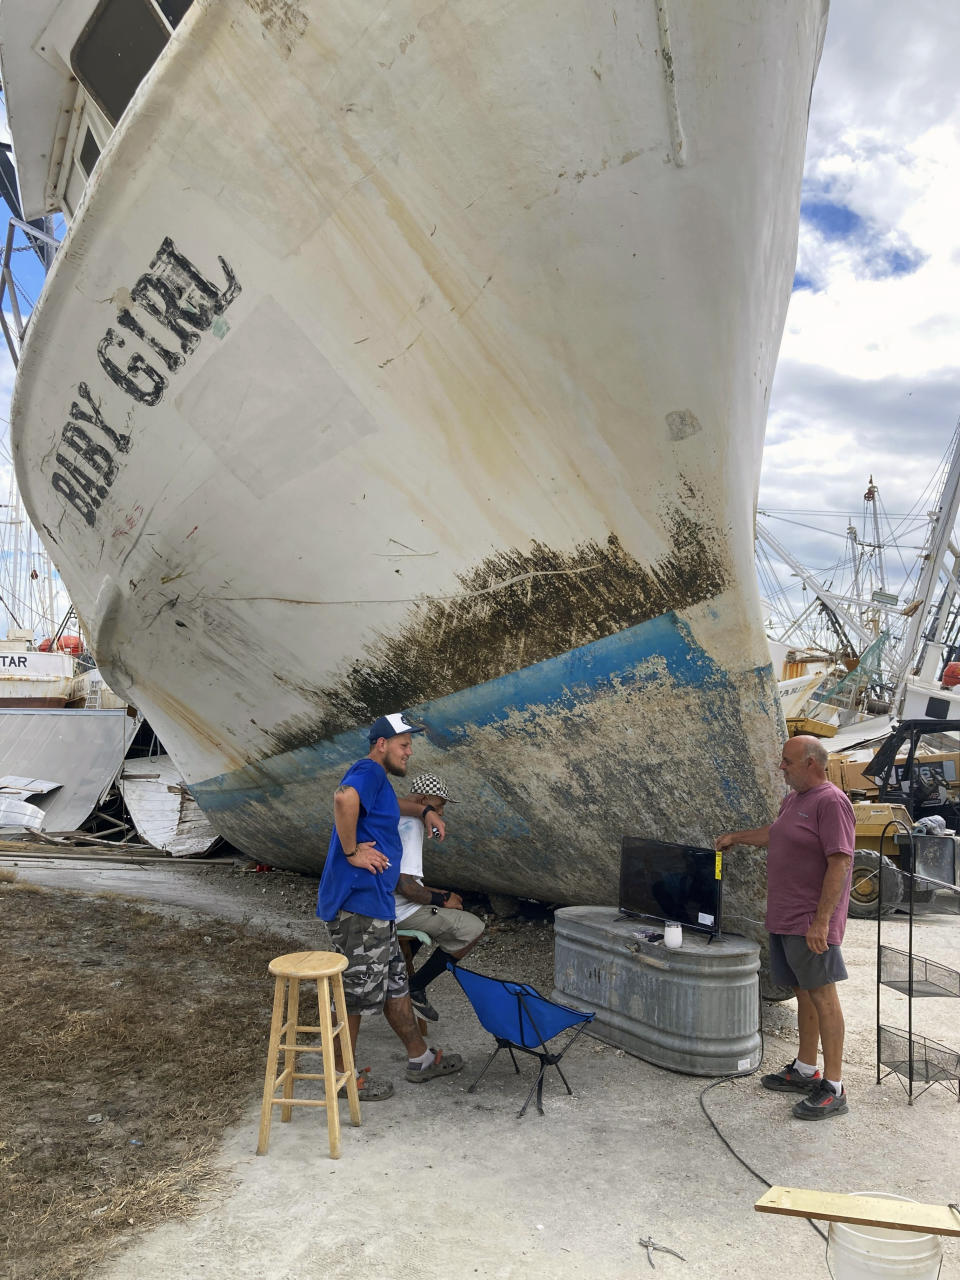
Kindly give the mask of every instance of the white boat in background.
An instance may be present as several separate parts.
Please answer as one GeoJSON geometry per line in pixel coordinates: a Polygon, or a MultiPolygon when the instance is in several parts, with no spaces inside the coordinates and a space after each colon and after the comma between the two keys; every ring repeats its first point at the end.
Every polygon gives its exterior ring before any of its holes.
{"type": "MultiPolygon", "coordinates": [[[[621,836],[629,831],[702,843],[776,809],[780,723],[753,568],[753,517],[768,397],[793,274],[808,105],[825,26],[827,0],[644,0],[611,8],[574,0],[405,0],[380,8],[356,1],[2,0],[0,27],[3,81],[25,217],[62,209],[72,223],[28,328],[13,403],[13,443],[22,495],[63,576],[109,685],[144,711],[215,828],[236,846],[276,865],[316,872],[327,848],[331,791],[378,714],[404,708],[426,727],[414,763],[443,772],[460,804],[442,853],[449,881],[558,901],[615,901],[621,836]]],[[[759,915],[763,860],[746,857],[730,870],[730,924],[759,915]]]]}
{"type": "Polygon", "coordinates": [[[6,633],[0,640],[0,830],[5,835],[28,836],[32,833],[75,833],[96,815],[109,794],[141,722],[138,714],[107,687],[80,635],[69,629],[79,627],[50,559],[27,518],[13,477],[0,526],[0,605],[6,616],[6,633]]]}
{"type": "Polygon", "coordinates": [[[73,655],[64,651],[41,652],[36,649],[32,630],[8,630],[6,638],[0,641],[0,707],[64,707],[76,697],[76,661],[73,655]]]}
{"type": "Polygon", "coordinates": [[[882,511],[879,489],[871,475],[865,494],[862,528],[850,522],[844,535],[849,551],[829,572],[816,574],[801,564],[770,530],[763,510],[757,522],[757,566],[774,635],[768,639],[785,719],[791,732],[811,732],[828,739],[834,751],[883,737],[898,720],[960,718],[960,578],[960,554],[954,534],[960,504],[960,420],[940,470],[924,492],[911,512],[898,520],[896,529],[882,511]],[[790,611],[788,591],[777,577],[777,560],[804,586],[804,608],[790,611]],[[912,544],[922,531],[921,546],[912,544]]]}
{"type": "Polygon", "coordinates": [[[21,708],[106,707],[115,708],[127,705],[107,688],[80,636],[69,629],[76,619],[50,557],[26,516],[14,475],[11,471],[8,496],[0,526],[0,664],[0,711],[21,708]]]}

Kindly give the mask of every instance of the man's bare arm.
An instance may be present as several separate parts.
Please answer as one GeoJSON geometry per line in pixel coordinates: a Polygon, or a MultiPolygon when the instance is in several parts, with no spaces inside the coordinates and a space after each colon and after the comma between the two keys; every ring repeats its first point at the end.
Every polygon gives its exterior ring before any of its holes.
{"type": "Polygon", "coordinates": [[[845,886],[851,855],[843,852],[837,852],[827,856],[827,868],[822,885],[820,898],[814,918],[806,934],[806,941],[810,950],[818,954],[824,953],[828,947],[827,935],[830,920],[842,897],[845,886]]]}
{"type": "Polygon", "coordinates": [[[402,895],[410,901],[423,905],[431,905],[433,893],[441,893],[446,892],[422,884],[417,878],[408,874],[401,873],[399,877],[396,892],[402,895]]]}
{"type": "Polygon", "coordinates": [[[352,787],[340,784],[334,794],[334,823],[344,852],[353,866],[364,868],[374,874],[381,872],[390,864],[385,854],[376,849],[374,842],[357,843],[357,827],[360,811],[360,800],[358,792],[352,787]]]}
{"type": "MultiPolygon", "coordinates": [[[[422,800],[416,800],[409,796],[397,798],[402,816],[420,819],[425,807],[422,800]]],[[[445,837],[445,824],[442,818],[435,811],[431,811],[427,816],[428,820],[425,824],[428,838],[430,838],[434,829],[438,832],[436,839],[441,840],[445,837]]]]}
{"type": "Polygon", "coordinates": [[[771,824],[759,828],[743,830],[724,834],[716,839],[714,847],[718,850],[725,850],[736,844],[742,844],[757,847],[766,847],[769,842],[771,824]]]}

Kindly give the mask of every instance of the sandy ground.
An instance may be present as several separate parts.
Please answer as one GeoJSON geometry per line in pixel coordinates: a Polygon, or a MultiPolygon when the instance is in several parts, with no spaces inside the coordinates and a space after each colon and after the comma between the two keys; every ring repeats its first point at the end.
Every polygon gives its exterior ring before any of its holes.
{"type": "MultiPolygon", "coordinates": [[[[269,1155],[256,1158],[257,1107],[224,1136],[221,1156],[234,1188],[195,1216],[130,1239],[119,1255],[94,1273],[97,1280],[247,1280],[306,1280],[364,1275],[368,1280],[537,1277],[633,1280],[650,1269],[642,1237],[683,1254],[654,1253],[655,1270],[665,1275],[708,1278],[828,1275],[823,1243],[804,1221],[754,1213],[753,1204],[764,1189],[722,1144],[700,1107],[706,1079],[668,1073],[584,1036],[566,1060],[574,1098],[553,1082],[546,1088],[545,1115],[515,1116],[526,1090],[501,1054],[475,1095],[466,1093],[491,1044],[451,979],[444,976],[430,990],[442,1018],[431,1041],[461,1052],[469,1062],[463,1075],[418,1086],[403,1082],[400,1046],[379,1017],[363,1027],[358,1058],[397,1083],[393,1100],[364,1106],[362,1128],[343,1127],[343,1158],[330,1161],[322,1115],[303,1109],[286,1125],[274,1120],[269,1155]]],[[[834,1191],[885,1191],[939,1204],[960,1198],[960,1109],[955,1095],[934,1087],[911,1107],[895,1077],[875,1085],[874,1046],[876,925],[853,921],[844,947],[851,978],[842,991],[848,1026],[845,1075],[850,1115],[822,1124],[802,1124],[789,1115],[791,1100],[762,1090],[755,1077],[719,1084],[702,1099],[726,1140],[754,1170],[772,1183],[834,1191]]],[[[243,872],[228,866],[130,869],[77,864],[16,867],[25,880],[128,894],[179,916],[205,912],[282,929],[295,949],[323,944],[311,907],[315,885],[301,877],[243,872]]],[[[548,987],[552,952],[550,929],[514,923],[494,931],[475,967],[548,987]]],[[[914,951],[956,967],[960,921],[954,913],[923,915],[915,925],[914,951]]],[[[924,1000],[914,1003],[915,1029],[946,1045],[960,1047],[960,1000],[924,1000]]],[[[777,1069],[793,1054],[794,1008],[789,1002],[764,1008],[765,1069],[777,1069]]],[[[942,1280],[960,1280],[960,1240],[945,1241],[942,1280]]],[[[905,1026],[905,1000],[884,990],[883,1021],[905,1026]]],[[[905,945],[906,923],[885,923],[884,942],[905,945]]]]}

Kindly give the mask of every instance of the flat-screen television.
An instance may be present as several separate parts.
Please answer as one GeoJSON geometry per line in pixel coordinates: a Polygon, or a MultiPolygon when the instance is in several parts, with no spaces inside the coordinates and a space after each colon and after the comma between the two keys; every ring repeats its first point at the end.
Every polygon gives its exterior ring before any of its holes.
{"type": "Polygon", "coordinates": [[[715,936],[720,935],[722,903],[722,856],[714,850],[640,837],[624,836],[622,843],[619,891],[620,912],[633,916],[676,922],[715,936]]]}

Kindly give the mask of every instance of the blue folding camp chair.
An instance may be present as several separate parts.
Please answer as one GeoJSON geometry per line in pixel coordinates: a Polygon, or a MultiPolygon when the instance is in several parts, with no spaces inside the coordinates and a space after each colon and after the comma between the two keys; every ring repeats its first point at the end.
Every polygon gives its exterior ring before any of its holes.
{"type": "Polygon", "coordinates": [[[559,1065],[564,1055],[586,1026],[595,1016],[594,1012],[586,1013],[556,1003],[542,996],[532,986],[492,978],[448,964],[471,1004],[482,1026],[496,1038],[496,1047],[477,1078],[467,1091],[474,1092],[493,1060],[502,1048],[508,1049],[517,1074],[520,1070],[513,1050],[517,1050],[540,1059],[540,1072],[517,1116],[522,1118],[535,1092],[539,1114],[543,1115],[542,1095],[545,1072],[550,1065],[555,1067],[569,1094],[573,1093],[559,1065]],[[565,1042],[559,1052],[549,1053],[546,1042],[578,1024],[578,1028],[565,1042]]]}

